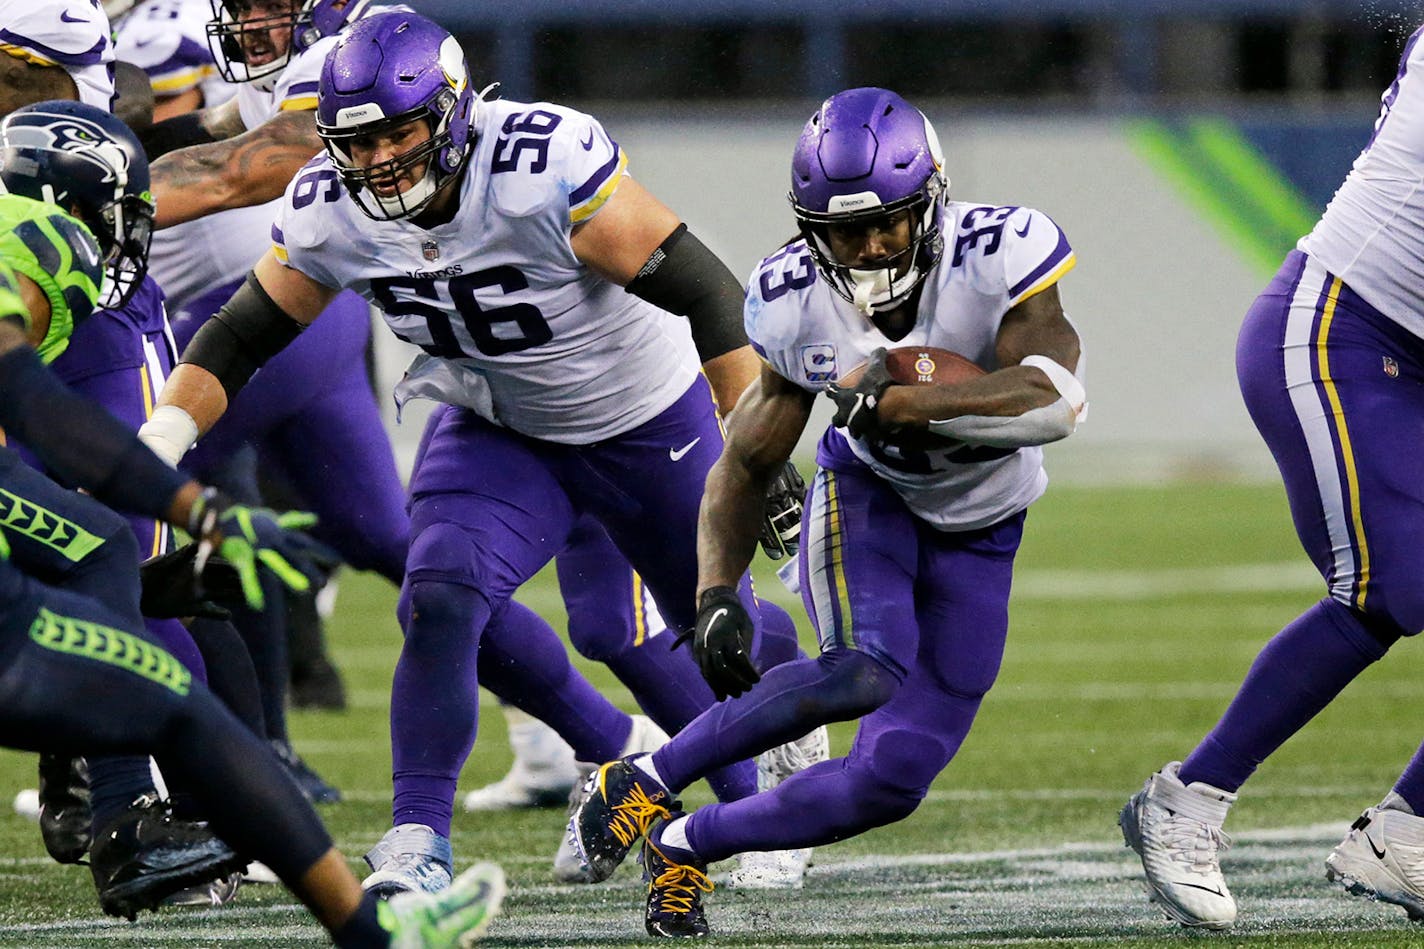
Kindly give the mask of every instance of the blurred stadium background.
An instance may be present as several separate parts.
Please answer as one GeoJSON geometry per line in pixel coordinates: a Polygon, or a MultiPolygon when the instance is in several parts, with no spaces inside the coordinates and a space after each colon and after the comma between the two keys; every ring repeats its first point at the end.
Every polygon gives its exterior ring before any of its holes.
{"type": "MultiPolygon", "coordinates": [[[[595,113],[630,155],[631,169],[742,275],[794,231],[785,196],[790,152],[801,125],[822,97],[848,85],[889,85],[922,107],[938,126],[956,198],[1038,206],[1063,225],[1080,258],[1062,293],[1087,342],[1092,415],[1077,436],[1047,452],[1054,487],[1032,513],[1015,590],[1013,630],[1002,676],[964,749],[911,820],[824,851],[799,895],[715,893],[708,909],[722,945],[1169,945],[1184,937],[1147,907],[1114,823],[1117,808],[1151,770],[1188,750],[1216,718],[1263,641],[1320,594],[1295,542],[1271,462],[1240,405],[1232,356],[1238,320],[1295,239],[1309,228],[1365,141],[1406,39],[1424,17],[1424,3],[1332,0],[613,0],[412,0],[462,36],[479,81],[500,81],[505,98],[557,101],[595,113]]],[[[1240,843],[1225,862],[1243,912],[1230,946],[1409,946],[1419,938],[1398,912],[1350,900],[1324,883],[1321,860],[1359,809],[1378,800],[1416,745],[1417,658],[1406,643],[1261,769],[1231,818],[1240,843]]],[[[99,919],[84,870],[50,865],[31,826],[16,819],[0,822],[0,946],[316,946],[321,934],[284,895],[253,887],[223,911],[168,912],[134,926],[99,919]]],[[[353,694],[347,713],[295,713],[292,729],[304,756],[347,792],[347,801],[322,813],[351,857],[373,844],[388,817],[387,692],[395,657],[394,592],[377,579],[346,577],[329,633],[353,694]]],[[[456,814],[456,859],[499,858],[516,886],[490,943],[503,946],[644,945],[635,867],[598,889],[552,886],[546,869],[561,825],[556,811],[493,817],[456,814]]],[[[461,792],[500,776],[509,763],[502,718],[488,705],[461,792]]],[[[562,614],[553,579],[543,575],[520,598],[556,619],[562,614]]],[[[379,368],[387,391],[410,355],[380,331],[379,368]]],[[[14,788],[33,780],[31,758],[1,755],[0,771],[14,788]]],[[[407,464],[424,412],[391,429],[407,464]]],[[[588,671],[623,706],[631,700],[600,668],[588,671]]],[[[762,591],[791,604],[759,557],[762,591]]],[[[853,731],[834,730],[834,751],[843,753],[853,731]]]]}
{"type": "MultiPolygon", "coordinates": [[[[1424,4],[1391,0],[883,0],[875,2],[712,0],[519,0],[498,4],[414,0],[463,38],[478,82],[499,81],[505,99],[559,101],[595,113],[630,155],[630,170],[682,216],[740,277],[795,230],[786,200],[790,152],[804,120],[824,96],[851,85],[887,85],[919,105],[937,125],[955,199],[1035,206],[1054,216],[1078,251],[1079,265],[1062,283],[1065,304],[1087,339],[1092,416],[1078,435],[1052,452],[1051,474],[1060,481],[1136,481],[1183,477],[1268,479],[1275,471],[1236,396],[1233,349],[1239,318],[1296,239],[1308,230],[1368,137],[1382,90],[1393,78],[1404,42],[1424,15],[1424,4]]],[[[395,378],[407,357],[382,333],[382,371],[395,378]]],[[[420,425],[403,425],[396,437],[408,459],[420,425]]]]}

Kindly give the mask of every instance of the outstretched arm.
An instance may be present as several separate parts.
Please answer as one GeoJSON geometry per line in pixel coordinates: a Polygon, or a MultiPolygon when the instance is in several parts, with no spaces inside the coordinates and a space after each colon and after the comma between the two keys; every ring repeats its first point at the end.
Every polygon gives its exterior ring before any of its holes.
{"type": "Polygon", "coordinates": [[[316,129],[314,113],[307,109],[281,112],[258,128],[227,139],[179,149],[161,157],[151,165],[152,189],[157,204],[156,227],[165,228],[223,210],[256,205],[280,197],[293,175],[323,147],[316,129]]]}
{"type": "Polygon", "coordinates": [[[199,329],[183,353],[182,361],[166,381],[153,416],[140,430],[140,436],[161,457],[175,465],[201,433],[208,431],[226,411],[229,401],[266,360],[279,351],[319,315],[337,292],[280,263],[270,249],[223,308],[199,329]]]}

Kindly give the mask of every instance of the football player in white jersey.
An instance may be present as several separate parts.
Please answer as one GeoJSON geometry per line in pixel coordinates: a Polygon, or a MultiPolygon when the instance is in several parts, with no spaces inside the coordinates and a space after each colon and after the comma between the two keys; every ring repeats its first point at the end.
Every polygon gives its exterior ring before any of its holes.
{"type": "Polygon", "coordinates": [[[823,654],[777,666],[742,696],[713,707],[653,754],[605,764],[599,788],[585,786],[571,821],[588,854],[611,873],[635,837],[617,813],[640,800],[656,811],[643,847],[647,931],[663,938],[707,935],[700,894],[712,890],[706,866],[735,852],[823,845],[909,816],[956,753],[998,671],[1006,635],[1010,577],[1027,507],[1046,488],[1039,445],[1068,436],[1085,410],[1079,337],[1062,310],[1056,282],[1075,264],[1074,254],[1055,222],[1036,210],[949,201],[939,143],[926,117],[892,91],[859,87],[828,98],[803,130],[793,158],[791,197],[803,236],[762,261],[752,275],[745,302],[745,329],[766,363],[729,422],[726,447],[709,476],[699,522],[699,612],[694,647],[705,664],[730,642],[745,641],[748,620],[728,590],[753,554],[761,492],[797,442],[820,392],[838,403],[834,424],[823,436],[802,524],[801,587],[823,654]],[[672,797],[714,765],[770,747],[814,725],[860,717],[860,729],[848,756],[805,769],[767,792],[682,815],[672,797]],[[987,371],[966,383],[916,386],[890,384],[885,350],[896,345],[952,349],[987,371]],[[857,366],[865,367],[856,385],[836,385],[857,366]]]}
{"type": "Polygon", "coordinates": [[[294,171],[323,148],[312,119],[320,64],[341,30],[368,11],[371,0],[211,0],[214,18],[207,27],[219,73],[230,82],[241,83],[236,96],[223,104],[178,116],[158,124],[145,135],[145,145],[153,158],[153,192],[161,208],[155,223],[160,229],[229,209],[245,208],[277,199],[294,171]]]}
{"type": "Polygon", "coordinates": [[[114,94],[113,70],[114,52],[109,22],[98,0],[0,0],[0,57],[0,116],[24,105],[45,100],[76,99],[109,112],[114,94]]]}
{"type": "MultiPolygon", "coordinates": [[[[412,538],[400,611],[406,634],[392,701],[396,825],[368,857],[376,871],[366,884],[385,890],[442,888],[450,880],[449,830],[456,778],[474,737],[477,706],[476,655],[482,630],[507,607],[510,595],[563,547],[578,515],[597,516],[678,629],[693,626],[696,571],[693,537],[702,482],[722,442],[713,394],[730,407],[757,370],[739,320],[741,290],[722,264],[658,201],[625,175],[625,154],[593,118],[556,105],[482,101],[474,94],[458,43],[444,29],[410,12],[365,16],[345,33],[323,65],[317,117],[328,150],[293,179],[272,232],[273,246],[238,293],[193,339],[145,434],[179,454],[216,420],[253,371],[311,321],[339,288],[350,287],[377,304],[394,333],[424,348],[399,390],[400,398],[423,394],[454,406],[435,427],[412,481],[412,538]],[[708,378],[683,360],[690,334],[708,378]]],[[[738,694],[755,671],[756,642],[728,644],[724,664],[706,675],[717,695],[738,694]]],[[[739,584],[747,611],[757,612],[748,581],[739,584]]]]}
{"type": "MultiPolygon", "coordinates": [[[[1424,629],[1424,483],[1419,464],[1424,453],[1424,191],[1424,54],[1421,29],[1408,39],[1395,81],[1387,88],[1373,135],[1315,227],[1290,253],[1273,281],[1248,310],[1237,342],[1237,374],[1247,408],[1280,468],[1299,540],[1326,583],[1326,596],[1279,632],[1262,650],[1220,721],[1190,754],[1161,768],[1122,809],[1120,822],[1126,841],[1142,858],[1151,897],[1171,917],[1187,927],[1227,928],[1238,915],[1217,858],[1229,843],[1221,828],[1238,791],[1258,766],[1399,639],[1424,629]]],[[[1398,904],[1415,920],[1424,919],[1424,753],[1422,748],[1378,805],[1367,807],[1326,860],[1327,875],[1354,894],[1398,904]]]]}
{"type": "Polygon", "coordinates": [[[142,68],[150,80],[154,96],[153,122],[161,121],[201,108],[218,106],[236,95],[237,86],[226,82],[219,73],[206,37],[208,6],[201,0],[106,0],[104,6],[114,30],[114,42],[118,58],[142,68]]]}

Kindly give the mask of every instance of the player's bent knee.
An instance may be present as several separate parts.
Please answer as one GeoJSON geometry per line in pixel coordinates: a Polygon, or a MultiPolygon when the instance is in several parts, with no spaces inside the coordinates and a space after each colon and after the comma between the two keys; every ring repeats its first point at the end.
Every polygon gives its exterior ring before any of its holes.
{"type": "Polygon", "coordinates": [[[852,783],[861,814],[866,826],[881,826],[906,818],[914,812],[927,794],[929,781],[919,782],[917,777],[912,778],[904,774],[893,776],[887,775],[886,768],[892,766],[887,763],[868,761],[850,762],[846,768],[847,777],[852,783]]]}
{"type": "Polygon", "coordinates": [[[881,793],[887,797],[912,803],[910,810],[914,809],[927,793],[930,786],[947,765],[953,753],[938,737],[917,729],[892,728],[880,732],[863,743],[851,765],[869,775],[882,789],[881,793]]]}
{"type": "Polygon", "coordinates": [[[598,616],[582,615],[571,608],[568,617],[568,635],[570,643],[579,655],[593,662],[607,662],[615,658],[633,645],[633,631],[631,625],[620,621],[621,617],[615,611],[598,616]]]}
{"type": "Polygon", "coordinates": [[[833,703],[839,720],[862,717],[887,703],[898,690],[901,679],[893,670],[872,656],[855,648],[827,651],[816,661],[826,669],[825,687],[822,694],[827,702],[833,703]]]}

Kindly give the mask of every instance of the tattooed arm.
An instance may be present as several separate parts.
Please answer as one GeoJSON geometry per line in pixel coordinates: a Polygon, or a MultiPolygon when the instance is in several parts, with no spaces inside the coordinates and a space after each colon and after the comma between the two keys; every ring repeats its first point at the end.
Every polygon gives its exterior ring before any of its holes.
{"type": "MultiPolygon", "coordinates": [[[[222,210],[259,204],[279,197],[296,171],[324,147],[316,132],[315,113],[306,109],[281,112],[258,128],[221,141],[184,148],[165,155],[151,165],[152,189],[157,205],[156,226],[162,229],[222,210]]],[[[226,127],[204,121],[204,127],[217,138],[226,127]]]]}

